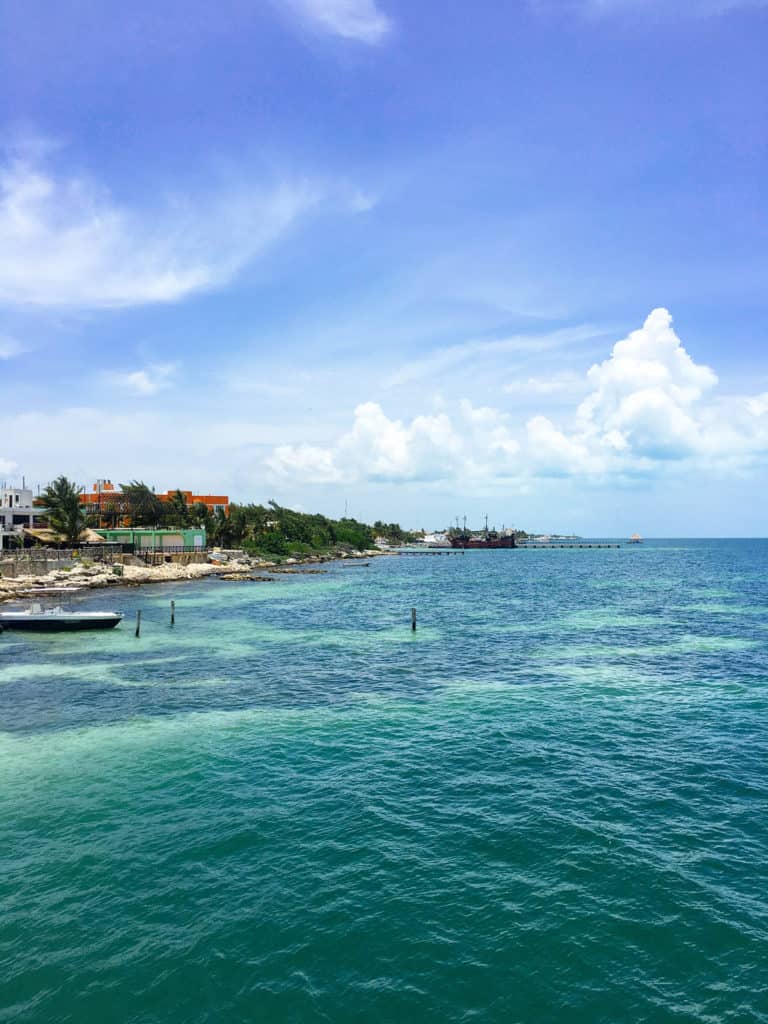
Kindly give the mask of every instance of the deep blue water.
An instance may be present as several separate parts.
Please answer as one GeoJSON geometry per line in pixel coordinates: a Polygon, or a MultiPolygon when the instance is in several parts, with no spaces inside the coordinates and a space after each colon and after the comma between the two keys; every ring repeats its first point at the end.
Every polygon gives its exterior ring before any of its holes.
{"type": "Polygon", "coordinates": [[[0,638],[0,1021],[261,1022],[431,1021],[768,1022],[768,541],[667,541],[618,550],[472,552],[462,555],[388,558],[266,584],[207,582],[84,594],[81,606],[121,608],[128,619],[115,633],[0,638]],[[134,638],[131,619],[142,608],[142,637],[134,638]],[[418,607],[418,632],[410,631],[410,606],[418,607]],[[169,626],[170,598],[178,605],[176,626],[169,626]]]}

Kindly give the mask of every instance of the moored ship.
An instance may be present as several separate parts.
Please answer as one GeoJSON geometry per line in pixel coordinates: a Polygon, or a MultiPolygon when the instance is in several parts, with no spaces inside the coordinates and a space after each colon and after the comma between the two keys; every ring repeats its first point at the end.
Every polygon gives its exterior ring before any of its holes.
{"type": "Polygon", "coordinates": [[[515,530],[496,531],[495,529],[488,530],[487,517],[484,530],[478,533],[472,533],[466,529],[466,522],[463,530],[454,532],[450,537],[450,543],[453,548],[470,549],[508,549],[517,548],[515,530]]]}
{"type": "Polygon", "coordinates": [[[462,534],[451,538],[451,545],[454,548],[471,549],[495,549],[499,548],[508,549],[517,547],[514,534],[506,535],[501,535],[490,530],[488,536],[484,536],[478,537],[467,534],[462,534]]]}

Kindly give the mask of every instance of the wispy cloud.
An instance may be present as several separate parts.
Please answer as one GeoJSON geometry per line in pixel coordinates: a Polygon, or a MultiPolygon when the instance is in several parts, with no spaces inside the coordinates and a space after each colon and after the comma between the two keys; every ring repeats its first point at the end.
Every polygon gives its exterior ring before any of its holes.
{"type": "Polygon", "coordinates": [[[124,372],[109,372],[103,375],[108,382],[121,389],[138,396],[151,396],[172,386],[178,367],[178,363],[152,363],[142,369],[124,372]]]}
{"type": "Polygon", "coordinates": [[[409,361],[400,366],[385,382],[388,387],[395,387],[420,379],[427,378],[470,362],[498,358],[508,354],[538,353],[556,350],[604,336],[607,332],[603,329],[586,325],[573,328],[566,328],[545,334],[527,335],[516,335],[508,338],[488,340],[473,340],[439,348],[418,359],[409,361]]]}
{"type": "Polygon", "coordinates": [[[370,45],[380,44],[392,32],[392,23],[389,17],[380,10],[374,0],[282,0],[282,6],[286,7],[311,28],[370,45]]]}
{"type": "Polygon", "coordinates": [[[283,234],[324,197],[322,188],[307,181],[284,183],[271,189],[225,188],[213,195],[174,198],[158,210],[138,209],[119,204],[103,186],[81,177],[55,176],[30,159],[16,159],[0,168],[0,305],[78,308],[113,308],[178,301],[191,294],[226,284],[246,265],[283,234]]]}
{"type": "Polygon", "coordinates": [[[349,199],[350,207],[354,212],[365,213],[370,211],[376,208],[380,201],[377,195],[359,190],[354,190],[349,199]]]}
{"type": "Polygon", "coordinates": [[[10,359],[22,353],[24,349],[20,342],[14,338],[7,336],[0,335],[0,359],[10,359]]]}
{"type": "Polygon", "coordinates": [[[588,383],[583,374],[579,374],[572,370],[555,371],[549,375],[523,377],[514,380],[504,387],[504,391],[509,394],[541,396],[552,395],[570,395],[588,390],[588,383]]]}

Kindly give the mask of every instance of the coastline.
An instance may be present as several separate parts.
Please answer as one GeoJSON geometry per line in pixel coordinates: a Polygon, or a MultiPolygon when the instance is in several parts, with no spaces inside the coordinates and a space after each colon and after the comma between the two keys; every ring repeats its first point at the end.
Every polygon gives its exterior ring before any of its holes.
{"type": "MultiPolygon", "coordinates": [[[[390,556],[398,552],[371,549],[360,552],[339,551],[287,558],[279,563],[250,556],[243,552],[237,557],[214,558],[204,563],[181,564],[172,562],[154,566],[125,564],[119,566],[121,573],[115,573],[116,565],[101,563],[74,566],[70,569],[56,569],[44,574],[0,578],[0,605],[5,602],[62,596],[88,590],[190,581],[215,576],[227,580],[261,582],[271,581],[279,575],[303,572],[305,566],[315,566],[338,561],[361,561],[382,556],[390,556]]],[[[309,568],[308,572],[316,573],[323,570],[309,568]]]]}

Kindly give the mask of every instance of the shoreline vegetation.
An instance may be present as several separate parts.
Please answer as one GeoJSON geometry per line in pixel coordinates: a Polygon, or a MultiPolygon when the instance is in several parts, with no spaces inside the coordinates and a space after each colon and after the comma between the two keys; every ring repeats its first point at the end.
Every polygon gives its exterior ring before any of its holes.
{"type": "Polygon", "coordinates": [[[84,515],[81,500],[83,489],[62,475],[47,487],[40,500],[49,526],[59,542],[72,548],[71,556],[50,566],[41,552],[41,566],[36,572],[34,563],[39,547],[16,549],[8,554],[28,564],[15,567],[12,575],[4,576],[0,568],[0,602],[106,587],[193,580],[215,575],[225,580],[273,581],[281,572],[322,572],[299,567],[344,559],[367,559],[390,553],[376,545],[402,545],[419,536],[402,529],[399,524],[376,521],[372,526],[346,516],[336,520],[287,508],[270,501],[265,505],[231,503],[227,515],[221,509],[214,515],[202,504],[188,505],[183,492],[177,490],[165,505],[145,483],[137,481],[122,485],[114,504],[100,513],[118,525],[134,528],[204,528],[208,547],[197,555],[170,555],[167,560],[162,549],[97,558],[96,549],[83,542],[88,532],[104,527],[99,518],[84,515]],[[159,558],[162,564],[146,564],[159,558]]]}
{"type": "MultiPolygon", "coordinates": [[[[394,549],[426,540],[426,531],[405,531],[398,523],[376,520],[371,526],[346,515],[338,519],[283,507],[272,499],[265,504],[231,503],[212,512],[204,502],[187,503],[186,493],[178,489],[160,498],[144,481],[133,480],[108,495],[110,501],[99,503],[98,512],[85,512],[84,488],[62,475],[49,484],[36,502],[46,537],[38,537],[38,545],[11,547],[6,558],[0,552],[0,602],[53,598],[86,590],[197,580],[212,576],[228,581],[273,582],[283,573],[323,573],[322,563],[347,559],[368,559],[398,552],[394,549]],[[154,538],[150,547],[132,544],[119,550],[99,548],[98,530],[183,530],[189,528],[204,530],[204,546],[194,550],[184,547],[166,550],[154,538]],[[40,539],[54,546],[40,547],[40,539]]],[[[461,534],[458,522],[446,531],[447,538],[461,534]]]]}
{"type": "Polygon", "coordinates": [[[214,577],[227,581],[272,582],[281,575],[324,572],[316,566],[344,560],[365,561],[398,553],[374,548],[361,550],[342,549],[321,551],[309,555],[272,560],[250,555],[243,551],[210,551],[205,562],[180,563],[176,562],[147,565],[133,556],[124,556],[125,561],[111,563],[91,562],[86,554],[78,565],[53,569],[43,574],[26,574],[8,578],[0,577],[0,603],[17,600],[63,596],[85,590],[191,581],[214,577]]]}
{"type": "Polygon", "coordinates": [[[83,528],[93,529],[118,527],[180,529],[192,527],[204,529],[209,547],[226,549],[242,549],[245,553],[269,559],[277,556],[294,557],[340,549],[371,550],[379,537],[396,545],[415,539],[416,535],[402,529],[398,523],[387,523],[377,520],[372,526],[347,516],[335,520],[318,513],[308,513],[281,506],[272,499],[264,504],[230,502],[227,513],[221,508],[214,514],[202,503],[188,504],[182,490],[176,490],[166,504],[141,480],[122,485],[112,501],[100,510],[99,516],[84,516],[81,504],[82,489],[64,477],[59,477],[44,493],[42,500],[49,510],[49,518],[61,536],[74,544],[83,528]]]}

